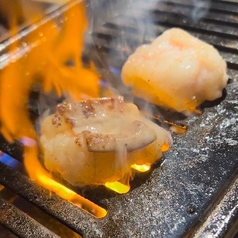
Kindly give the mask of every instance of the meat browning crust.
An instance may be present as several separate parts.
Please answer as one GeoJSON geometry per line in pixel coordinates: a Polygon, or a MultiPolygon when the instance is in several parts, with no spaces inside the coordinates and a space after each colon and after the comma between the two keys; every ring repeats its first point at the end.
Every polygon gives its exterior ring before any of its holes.
{"type": "Polygon", "coordinates": [[[70,103],[64,102],[58,105],[55,113],[52,119],[52,125],[59,127],[61,124],[62,117],[63,117],[66,123],[71,124],[69,125],[73,127],[75,126],[74,122],[76,118],[75,119],[75,114],[87,119],[96,117],[99,112],[100,108],[105,108],[105,110],[114,112],[123,113],[124,110],[123,105],[123,97],[119,96],[118,98],[101,98],[96,100],[90,99],[75,103],[70,103]]]}

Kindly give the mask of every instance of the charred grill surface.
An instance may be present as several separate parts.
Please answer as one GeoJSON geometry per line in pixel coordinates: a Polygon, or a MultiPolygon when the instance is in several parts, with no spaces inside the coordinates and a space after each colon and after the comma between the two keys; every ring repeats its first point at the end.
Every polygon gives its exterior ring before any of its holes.
{"type": "MultiPolygon", "coordinates": [[[[88,53],[95,62],[101,72],[103,77],[111,80],[113,85],[121,86],[119,72],[124,62],[137,46],[143,43],[149,42],[165,30],[172,27],[180,27],[217,48],[222,56],[227,62],[230,81],[226,89],[227,93],[226,97],[220,104],[205,108],[202,115],[177,121],[188,126],[186,133],[178,135],[173,134],[174,144],[170,151],[165,154],[163,160],[153,168],[150,172],[136,176],[132,183],[132,189],[128,194],[118,195],[101,188],[90,190],[74,189],[94,202],[106,208],[108,212],[107,217],[100,219],[95,218],[54,194],[49,197],[49,192],[33,182],[25,175],[17,170],[0,163],[0,183],[18,195],[23,197],[73,230],[84,237],[181,237],[188,236],[203,237],[207,235],[213,235],[213,237],[232,237],[236,231],[238,215],[238,192],[237,188],[238,178],[238,38],[238,3],[229,1],[214,1],[198,10],[204,10],[198,23],[191,13],[195,9],[190,1],[166,0],[151,5],[146,3],[155,1],[137,1],[132,15],[125,11],[114,14],[101,26],[95,27],[92,35],[87,42],[88,53]],[[147,22],[144,14],[146,7],[152,17],[152,22],[147,22]],[[138,26],[145,26],[141,37],[138,26]],[[153,29],[153,33],[147,29],[153,29]]],[[[45,230],[45,235],[37,236],[32,229],[26,229],[37,224],[31,219],[27,220],[26,227],[18,226],[9,226],[2,217],[3,211],[18,216],[18,222],[22,225],[26,218],[14,206],[0,200],[1,217],[0,222],[20,237],[52,237],[46,235],[50,232],[45,230]],[[25,228],[28,232],[24,235],[21,230],[25,228]]],[[[0,149],[21,161],[21,150],[17,144],[9,146],[0,136],[0,149]]],[[[43,234],[43,229],[39,224],[38,234],[43,234]]]]}

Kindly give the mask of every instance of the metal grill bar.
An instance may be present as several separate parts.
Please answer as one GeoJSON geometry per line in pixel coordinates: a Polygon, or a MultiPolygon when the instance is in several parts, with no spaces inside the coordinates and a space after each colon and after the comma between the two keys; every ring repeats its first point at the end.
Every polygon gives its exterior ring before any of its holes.
{"type": "Polygon", "coordinates": [[[20,237],[25,237],[29,238],[33,237],[46,238],[58,238],[60,237],[50,231],[39,223],[34,220],[11,204],[6,201],[0,197],[0,223],[10,230],[15,234],[20,237]]]}
{"type": "MultiPolygon", "coordinates": [[[[206,10],[210,12],[208,13],[216,13],[228,15],[233,15],[237,16],[238,15],[238,11],[236,7],[238,6],[238,4],[236,3],[231,3],[228,5],[227,1],[226,3],[220,2],[222,1],[216,2],[212,1],[210,7],[208,3],[207,5],[208,6],[200,9],[205,11],[206,10]],[[232,8],[231,6],[232,4],[232,8]]],[[[191,1],[182,1],[182,2],[179,0],[167,0],[165,1],[160,1],[159,4],[161,5],[174,7],[178,8],[189,9],[194,9],[195,7],[195,3],[191,5],[191,1]]]]}
{"type": "Polygon", "coordinates": [[[115,224],[109,222],[107,217],[102,219],[97,219],[88,214],[80,209],[78,207],[54,194],[50,194],[50,191],[43,188],[33,182],[27,177],[18,171],[11,168],[0,162],[0,183],[39,208],[48,214],[52,216],[65,225],[74,231],[81,235],[85,235],[87,237],[97,237],[98,232],[105,235],[107,234],[108,230],[112,229],[116,230],[115,224]],[[107,226],[104,225],[107,224],[107,226]]]}
{"type": "MultiPolygon", "coordinates": [[[[233,14],[237,15],[237,8],[238,4],[237,2],[232,4],[234,5],[229,7],[228,9],[226,3],[220,7],[221,11],[216,9],[217,4],[216,3],[211,5],[209,9],[202,9],[205,13],[209,12],[208,14],[204,14],[204,16],[200,19],[201,21],[206,20],[212,20],[212,19],[216,20],[216,19],[222,22],[225,22],[230,23],[237,22],[232,18],[235,17],[233,14]],[[227,11],[222,11],[222,10],[226,8],[227,8],[227,11]],[[223,13],[222,15],[221,17],[221,13],[223,13]]],[[[179,13],[181,17],[185,16],[189,18],[191,23],[192,19],[191,14],[191,10],[195,9],[195,5],[191,5],[191,1],[185,4],[183,2],[181,5],[181,1],[177,2],[173,0],[169,2],[168,1],[164,2],[158,1],[158,3],[153,7],[155,8],[150,10],[153,10],[151,11],[160,9],[161,11],[165,11],[165,12],[169,9],[170,13],[172,10],[172,12],[179,13]]],[[[149,5],[144,2],[140,2],[135,10],[139,9],[143,9],[142,8],[143,5],[144,9],[148,9],[149,5]]]]}
{"type": "MultiPolygon", "coordinates": [[[[231,27],[226,19],[217,13],[215,20],[210,14],[205,16],[210,16],[211,20],[206,18],[194,24],[188,17],[189,12],[184,12],[183,8],[181,13],[179,8],[180,4],[170,0],[165,10],[163,6],[167,2],[160,2],[152,9],[148,8],[149,5],[142,2],[139,3],[137,8],[133,10],[133,14],[129,16],[129,15],[125,13],[115,18],[108,22],[94,34],[95,40],[100,47],[108,48],[109,53],[111,49],[120,49],[121,42],[125,42],[135,46],[142,43],[138,42],[137,29],[137,24],[146,22],[147,18],[143,14],[145,8],[150,11],[153,17],[153,21],[149,23],[148,27],[153,29],[153,34],[158,35],[162,33],[163,31],[172,27],[179,27],[186,30],[195,36],[209,43],[219,50],[222,56],[227,61],[229,69],[238,70],[238,45],[237,41],[238,37],[236,29],[238,25],[236,21],[231,27]],[[113,40],[117,38],[120,40],[113,40]],[[135,21],[136,18],[138,22],[135,21]]],[[[155,35],[150,35],[151,31],[148,31],[148,35],[145,31],[145,39],[144,43],[153,39],[155,35]]],[[[129,55],[132,52],[128,52],[129,55]]]]}
{"type": "Polygon", "coordinates": [[[187,234],[186,238],[187,237],[201,238],[210,235],[214,238],[221,237],[232,237],[236,231],[233,231],[237,228],[238,222],[238,198],[237,200],[238,194],[238,168],[234,174],[233,173],[234,177],[229,186],[224,188],[223,196],[219,202],[214,206],[210,208],[210,212],[203,223],[196,228],[190,230],[195,234],[187,234]],[[227,214],[228,212],[231,219],[227,221],[227,214]]]}
{"type": "Polygon", "coordinates": [[[20,161],[22,161],[23,152],[22,145],[21,147],[20,143],[16,142],[11,144],[8,143],[10,142],[7,142],[5,138],[0,134],[0,151],[2,151],[16,159],[20,161]]]}
{"type": "Polygon", "coordinates": [[[196,28],[201,27],[206,28],[210,28],[211,31],[215,30],[217,32],[223,32],[227,33],[232,32],[235,36],[238,33],[233,30],[238,27],[238,23],[234,22],[229,22],[229,26],[227,21],[223,21],[222,19],[205,18],[201,19],[201,21],[194,23],[186,16],[178,15],[178,11],[171,9],[170,11],[166,10],[162,10],[158,8],[158,9],[152,11],[151,10],[152,14],[156,15],[156,19],[162,21],[170,20],[175,22],[179,21],[183,25],[187,24],[196,28]]]}
{"type": "MultiPolygon", "coordinates": [[[[222,44],[227,44],[227,39],[223,40],[221,40],[217,38],[213,40],[214,36],[208,35],[204,36],[200,34],[196,33],[194,34],[193,32],[193,35],[198,37],[203,40],[209,43],[219,50],[221,55],[227,63],[229,69],[238,70],[238,53],[237,49],[226,47],[222,44]],[[213,42],[217,42],[221,43],[218,45],[213,42]]],[[[128,52],[126,56],[121,57],[123,53],[119,52],[115,52],[115,51],[121,47],[118,45],[118,41],[111,41],[108,39],[112,39],[111,35],[118,35],[118,30],[115,29],[119,29],[121,28],[117,25],[119,24],[109,23],[115,28],[113,29],[108,29],[106,33],[98,35],[95,38],[100,48],[104,47],[102,48],[106,51],[111,52],[116,59],[117,55],[119,59],[121,58],[122,65],[124,61],[127,56],[128,55],[133,52],[128,52]]],[[[128,42],[132,42],[134,41],[136,45],[137,39],[135,35],[136,34],[128,33],[128,42]]],[[[232,43],[229,41],[232,46],[233,43],[238,45],[237,41],[232,43]]],[[[127,40],[125,37],[124,39],[125,43],[127,40]]],[[[167,27],[168,30],[171,27],[167,27]]]]}
{"type": "MultiPolygon", "coordinates": [[[[183,24],[179,24],[179,20],[177,20],[177,23],[173,22],[165,21],[156,21],[157,25],[155,29],[155,27],[153,27],[155,31],[154,33],[157,35],[161,34],[163,31],[172,27],[179,27],[184,29],[201,39],[215,46],[219,46],[223,47],[227,45],[227,48],[232,50],[237,50],[238,43],[237,42],[238,36],[231,34],[227,34],[219,32],[213,31],[208,30],[200,28],[195,28],[192,26],[185,25],[183,24]]],[[[115,35],[116,34],[120,34],[117,31],[120,29],[124,29],[125,22],[130,21],[130,17],[129,16],[121,15],[120,17],[120,21],[107,23],[104,27],[113,27],[110,32],[108,28],[107,33],[106,32],[104,28],[104,34],[101,31],[99,35],[98,33],[98,38],[103,36],[108,39],[113,39],[115,35]]],[[[133,30],[130,31],[132,32],[126,32],[128,33],[127,38],[129,35],[132,41],[133,37],[136,41],[136,35],[133,36],[133,30]]],[[[153,38],[155,36],[149,35],[147,35],[148,39],[149,37],[153,38]]]]}

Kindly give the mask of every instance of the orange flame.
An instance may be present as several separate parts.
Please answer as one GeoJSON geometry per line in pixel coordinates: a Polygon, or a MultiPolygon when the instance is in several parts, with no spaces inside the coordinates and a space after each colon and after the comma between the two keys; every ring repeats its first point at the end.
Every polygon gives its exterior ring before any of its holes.
{"type": "Polygon", "coordinates": [[[21,42],[24,46],[21,48],[16,46],[21,44],[16,41],[12,46],[9,55],[10,63],[0,72],[0,86],[1,90],[0,99],[0,114],[1,126],[0,131],[9,141],[18,140],[25,136],[32,138],[36,138],[35,133],[30,121],[27,109],[28,97],[30,90],[34,84],[40,83],[45,91],[48,92],[54,88],[59,96],[64,92],[69,92],[75,95],[79,98],[87,95],[91,97],[99,97],[99,90],[98,77],[94,71],[84,68],[80,60],[82,54],[83,42],[83,34],[87,26],[86,17],[83,2],[72,5],[66,12],[64,19],[64,23],[60,31],[53,21],[42,22],[35,26],[35,29],[30,33],[25,42],[21,42]],[[74,67],[67,67],[64,63],[70,60],[74,62],[74,67]],[[22,126],[19,125],[19,120],[21,123],[22,126]]]}
{"type": "MultiPolygon", "coordinates": [[[[51,21],[43,21],[33,26],[25,42],[19,42],[17,35],[16,40],[10,45],[9,56],[10,61],[6,67],[0,72],[0,87],[1,91],[0,98],[0,131],[9,141],[20,140],[27,137],[28,143],[31,139],[31,145],[26,143],[24,149],[24,164],[30,178],[61,197],[70,201],[99,218],[106,215],[106,210],[94,204],[88,200],[80,196],[71,190],[53,180],[49,172],[46,171],[38,160],[37,146],[33,144],[37,139],[35,131],[29,118],[27,106],[29,93],[32,87],[36,84],[40,84],[46,93],[54,89],[60,96],[64,91],[79,98],[88,97],[99,97],[99,81],[98,77],[94,71],[83,67],[81,59],[83,44],[83,34],[87,26],[86,16],[84,6],[82,2],[76,1],[70,5],[65,13],[63,23],[60,30],[55,22],[51,21]],[[73,62],[72,68],[65,65],[68,61],[73,62]],[[20,43],[24,46],[20,48],[20,43]]],[[[105,183],[106,187],[121,194],[126,193],[130,190],[130,186],[118,181],[111,183],[105,183]]],[[[134,165],[131,167],[140,172],[144,172],[150,169],[150,165],[134,165]]]]}
{"type": "Polygon", "coordinates": [[[15,36],[16,39],[10,47],[8,54],[10,63],[0,71],[0,87],[1,91],[0,98],[0,132],[10,141],[26,139],[31,143],[24,146],[24,165],[31,179],[37,182],[47,189],[72,202],[99,218],[106,215],[106,210],[100,207],[53,180],[51,176],[43,167],[38,159],[38,152],[36,144],[32,144],[37,138],[35,131],[29,118],[27,106],[29,93],[32,87],[36,84],[41,84],[46,93],[54,88],[59,95],[66,91],[78,97],[99,97],[99,88],[98,77],[94,71],[84,68],[80,59],[81,57],[83,45],[83,34],[87,26],[85,11],[83,2],[75,1],[66,12],[64,18],[64,22],[61,31],[53,21],[43,21],[33,26],[25,42],[20,42],[17,40],[19,36],[15,36]],[[66,67],[67,60],[73,62],[73,67],[66,67]],[[21,43],[24,47],[19,47],[21,43]]]}
{"type": "Polygon", "coordinates": [[[59,183],[52,179],[52,177],[42,166],[39,161],[37,157],[37,147],[35,146],[25,146],[25,154],[24,161],[25,167],[28,172],[31,179],[36,181],[44,187],[54,192],[60,196],[61,197],[73,203],[82,209],[83,209],[92,215],[98,218],[106,217],[107,211],[99,206],[79,195],[78,194],[59,183]]]}
{"type": "Polygon", "coordinates": [[[151,166],[150,164],[144,164],[142,165],[134,164],[130,167],[138,171],[139,172],[146,172],[150,170],[151,166]]]}
{"type": "MultiPolygon", "coordinates": [[[[111,189],[111,190],[120,194],[124,194],[128,192],[130,190],[130,186],[128,182],[127,181],[122,182],[117,181],[113,182],[108,182],[104,184],[107,188],[111,189]]],[[[150,170],[151,166],[150,164],[144,164],[140,165],[136,164],[132,164],[134,165],[131,165],[131,168],[139,172],[145,172],[150,170]]],[[[123,179],[121,180],[123,181],[123,179]]]]}

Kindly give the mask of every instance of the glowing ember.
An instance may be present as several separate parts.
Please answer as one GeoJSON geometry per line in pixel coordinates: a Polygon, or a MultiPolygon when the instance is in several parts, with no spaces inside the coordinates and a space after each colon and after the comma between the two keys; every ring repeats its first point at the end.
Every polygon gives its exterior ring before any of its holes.
{"type": "Polygon", "coordinates": [[[134,164],[130,167],[140,172],[145,172],[149,170],[150,170],[151,166],[149,164],[145,164],[141,165],[134,164]]]}
{"type": "Polygon", "coordinates": [[[130,190],[130,186],[128,185],[123,184],[117,181],[115,182],[109,182],[105,183],[105,187],[109,188],[109,189],[114,191],[120,194],[122,194],[126,193],[130,190]]]}

